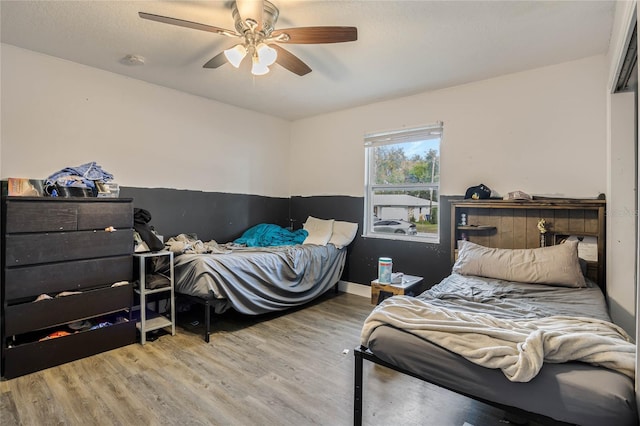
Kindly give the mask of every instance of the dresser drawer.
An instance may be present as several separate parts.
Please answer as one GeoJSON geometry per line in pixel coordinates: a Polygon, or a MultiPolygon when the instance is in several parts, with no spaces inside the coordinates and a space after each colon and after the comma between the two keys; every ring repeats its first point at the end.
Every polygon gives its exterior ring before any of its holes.
{"type": "Polygon", "coordinates": [[[129,199],[108,200],[102,199],[91,199],[84,201],[71,201],[64,199],[49,198],[40,200],[12,199],[7,200],[6,205],[7,212],[6,219],[6,233],[47,232],[85,230],[99,230],[112,226],[117,228],[133,228],[133,206],[129,199]]]}
{"type": "Polygon", "coordinates": [[[10,268],[5,271],[5,298],[9,301],[30,297],[34,299],[42,293],[53,295],[63,291],[78,291],[103,285],[109,285],[121,281],[130,281],[133,276],[133,260],[131,255],[122,256],[39,265],[34,265],[16,268],[10,268]]]}
{"type": "Polygon", "coordinates": [[[79,205],[78,224],[78,230],[99,230],[112,226],[117,229],[128,228],[132,228],[134,223],[133,216],[133,206],[131,202],[116,202],[110,201],[106,202],[82,203],[79,205]]]}
{"type": "Polygon", "coordinates": [[[129,254],[133,253],[133,229],[125,229],[114,232],[95,231],[60,232],[54,233],[30,234],[6,234],[5,268],[46,263],[96,258],[129,254]]]}
{"type": "Polygon", "coordinates": [[[136,336],[135,322],[130,321],[98,329],[76,333],[68,336],[25,344],[5,349],[3,376],[7,379],[13,378],[78,359],[134,343],[136,336]]]}
{"type": "Polygon", "coordinates": [[[5,232],[8,234],[12,233],[33,232],[73,231],[77,230],[77,205],[70,203],[56,203],[40,201],[30,202],[7,201],[6,206],[6,221],[5,232]]]}
{"type": "Polygon", "coordinates": [[[105,288],[87,291],[83,293],[34,302],[23,303],[6,307],[5,312],[5,334],[9,336],[21,334],[36,330],[53,327],[84,319],[103,315],[125,309],[130,309],[133,303],[133,293],[131,284],[105,288]]]}

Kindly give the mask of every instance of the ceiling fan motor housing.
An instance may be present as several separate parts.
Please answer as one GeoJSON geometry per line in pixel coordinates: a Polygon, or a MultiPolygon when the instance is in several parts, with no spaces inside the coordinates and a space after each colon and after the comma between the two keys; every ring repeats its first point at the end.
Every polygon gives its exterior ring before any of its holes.
{"type": "MultiPolygon", "coordinates": [[[[262,29],[261,31],[267,38],[273,31],[279,15],[279,11],[277,7],[270,2],[265,0],[264,2],[264,7],[262,19],[262,29]]],[[[232,14],[234,21],[236,31],[240,34],[244,34],[252,29],[242,19],[239,13],[236,3],[234,1],[233,5],[232,14]]],[[[244,19],[251,19],[251,17],[244,17],[244,19]]]]}

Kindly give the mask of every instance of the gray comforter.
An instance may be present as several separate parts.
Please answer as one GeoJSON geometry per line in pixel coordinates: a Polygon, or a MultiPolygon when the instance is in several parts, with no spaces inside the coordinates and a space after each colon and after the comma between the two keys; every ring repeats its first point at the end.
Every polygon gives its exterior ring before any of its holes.
{"type": "Polygon", "coordinates": [[[223,253],[209,254],[182,254],[176,257],[174,265],[176,292],[207,299],[216,299],[222,303],[213,304],[218,314],[232,307],[240,313],[253,315],[282,310],[309,302],[324,293],[338,282],[342,273],[346,257],[346,249],[338,249],[330,243],[325,246],[311,245],[298,245],[257,248],[229,247],[223,253]]]}
{"type": "Polygon", "coordinates": [[[634,378],[635,346],[625,332],[608,320],[600,290],[596,288],[572,289],[534,284],[509,283],[452,274],[441,283],[418,298],[394,297],[385,301],[374,310],[365,322],[362,333],[362,343],[366,346],[373,330],[382,325],[390,325],[416,335],[460,355],[481,366],[501,369],[510,381],[526,382],[535,377],[545,362],[581,361],[614,369],[634,378]]]}
{"type": "MultiPolygon", "coordinates": [[[[531,381],[525,383],[509,381],[500,369],[485,368],[417,335],[389,325],[384,325],[375,328],[364,344],[379,358],[440,386],[480,399],[546,416],[559,421],[587,426],[614,425],[637,425],[638,421],[633,379],[616,371],[581,362],[553,363],[545,362],[541,370],[531,381]]],[[[602,290],[594,286],[576,289],[536,284],[522,284],[484,278],[453,275],[416,298],[438,307],[455,308],[465,313],[485,313],[499,319],[517,321],[528,319],[534,320],[552,316],[587,317],[603,321],[609,320],[602,290]]]]}
{"type": "Polygon", "coordinates": [[[419,298],[435,306],[454,308],[466,312],[486,313],[498,318],[518,320],[528,318],[541,318],[555,315],[588,317],[606,321],[610,321],[603,293],[594,283],[588,281],[588,287],[579,289],[539,284],[518,283],[495,279],[471,276],[464,276],[454,273],[447,277],[439,284],[421,294],[419,298]]]}

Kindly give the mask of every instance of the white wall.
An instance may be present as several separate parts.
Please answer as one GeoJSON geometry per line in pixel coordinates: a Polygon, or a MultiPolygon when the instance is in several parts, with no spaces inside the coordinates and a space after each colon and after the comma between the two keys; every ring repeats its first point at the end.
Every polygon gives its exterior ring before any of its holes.
{"type": "Polygon", "coordinates": [[[607,250],[607,297],[612,319],[633,336],[637,329],[636,322],[637,232],[636,167],[637,133],[635,95],[631,93],[613,94],[619,72],[636,19],[635,2],[617,2],[616,11],[607,61],[607,123],[608,127],[607,140],[607,250]]]}
{"type": "Polygon", "coordinates": [[[606,276],[608,299],[612,319],[632,335],[635,335],[635,274],[637,209],[635,195],[636,187],[635,160],[635,93],[619,93],[611,95],[610,108],[610,134],[608,152],[607,228],[607,263],[606,276]]]}
{"type": "Polygon", "coordinates": [[[2,178],[15,177],[45,178],[62,168],[95,161],[115,176],[115,180],[123,186],[172,188],[284,197],[288,197],[289,140],[290,122],[215,102],[8,45],[1,44],[1,122],[0,169],[2,178]]]}
{"type": "Polygon", "coordinates": [[[276,196],[301,195],[343,195],[362,196],[364,170],[363,135],[368,132],[445,121],[445,132],[442,148],[442,195],[461,194],[468,187],[482,182],[501,193],[519,189],[534,194],[580,197],[591,197],[606,191],[605,98],[606,65],[604,57],[598,56],[553,66],[296,121],[289,122],[10,46],[2,43],[2,118],[0,170],[3,178],[12,176],[42,178],[64,167],[96,160],[124,186],[183,188],[276,196]]]}
{"type": "MultiPolygon", "coordinates": [[[[638,117],[637,104],[632,106],[628,95],[612,94],[633,28],[637,26],[637,2],[633,1],[617,2],[608,56],[608,139],[608,170],[607,177],[610,190],[608,197],[608,209],[610,213],[607,224],[607,286],[615,286],[607,294],[612,317],[625,322],[622,326],[635,338],[637,345],[640,327],[637,312],[639,302],[638,297],[638,202],[637,198],[638,136],[637,129],[638,117]],[[635,117],[635,123],[630,131],[629,126],[635,117]],[[624,213],[630,209],[632,218],[624,213]],[[610,280],[616,280],[614,284],[610,284],[610,280]],[[636,322],[630,325],[631,320],[636,322]]],[[[638,392],[639,374],[638,355],[636,350],[636,370],[635,379],[636,403],[640,406],[640,396],[638,392]]]]}
{"type": "Polygon", "coordinates": [[[428,124],[438,121],[444,121],[444,135],[441,150],[441,195],[463,194],[469,186],[483,183],[502,194],[515,190],[522,190],[531,194],[576,197],[594,197],[606,191],[606,85],[607,69],[605,56],[595,56],[579,60],[446,89],[378,103],[296,121],[292,125],[291,170],[290,193],[297,196],[334,195],[363,196],[364,159],[363,138],[364,133],[428,124]]]}

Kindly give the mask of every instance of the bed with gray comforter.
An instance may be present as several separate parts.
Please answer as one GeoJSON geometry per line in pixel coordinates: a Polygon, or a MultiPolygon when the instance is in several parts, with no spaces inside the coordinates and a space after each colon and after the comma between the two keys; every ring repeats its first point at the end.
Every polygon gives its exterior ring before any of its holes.
{"type": "Polygon", "coordinates": [[[243,314],[255,315],[282,310],[309,302],[333,287],[338,282],[343,270],[347,249],[338,249],[330,244],[324,246],[299,244],[288,246],[256,247],[235,247],[223,253],[197,254],[182,254],[176,257],[174,265],[176,292],[215,301],[215,313],[221,313],[231,308],[243,314]]]}
{"type": "Polygon", "coordinates": [[[219,314],[232,308],[243,314],[256,315],[283,310],[308,303],[338,284],[346,261],[346,248],[337,249],[332,243],[324,246],[309,244],[291,245],[263,247],[245,247],[230,245],[218,245],[213,249],[209,247],[205,249],[206,253],[194,253],[190,250],[175,257],[174,266],[175,291],[188,297],[192,300],[205,305],[205,322],[206,328],[205,341],[209,342],[210,326],[210,308],[219,314]]]}
{"type": "Polygon", "coordinates": [[[583,289],[514,282],[454,273],[416,298],[396,296],[386,300],[373,311],[363,326],[360,348],[356,349],[355,424],[362,420],[362,358],[389,364],[399,370],[451,390],[494,405],[539,417],[544,421],[584,425],[636,425],[638,421],[634,387],[635,345],[622,329],[612,324],[601,288],[590,282],[583,289]]]}

